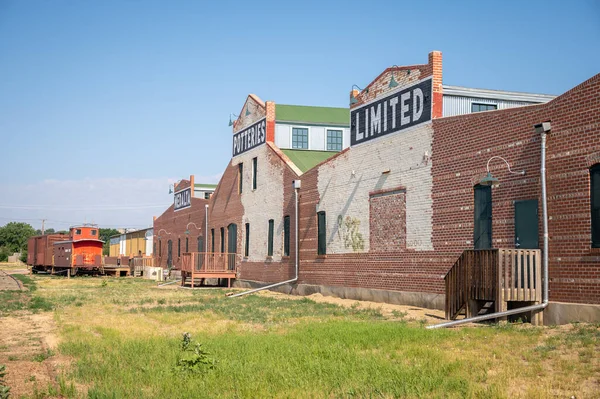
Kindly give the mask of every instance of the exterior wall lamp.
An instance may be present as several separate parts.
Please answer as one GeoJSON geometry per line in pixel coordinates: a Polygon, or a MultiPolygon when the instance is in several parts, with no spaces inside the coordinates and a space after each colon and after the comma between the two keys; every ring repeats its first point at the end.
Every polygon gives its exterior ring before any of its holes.
{"type": "MultiPolygon", "coordinates": [[[[352,93],[351,95],[350,103],[351,105],[354,104],[358,103],[358,100],[354,94],[352,93]]],[[[354,84],[351,89],[351,93],[352,91],[353,93],[354,88],[358,89],[359,92],[362,92],[363,90],[358,86],[354,84]]],[[[367,95],[369,93],[369,89],[367,87],[364,91],[367,95]]]]}
{"type": "Polygon", "coordinates": [[[487,186],[491,186],[494,184],[499,182],[499,180],[492,175],[489,169],[489,165],[492,160],[497,158],[503,160],[506,164],[510,173],[515,174],[521,175],[525,175],[525,170],[519,172],[515,172],[511,170],[510,166],[507,160],[500,156],[493,156],[488,160],[487,165],[487,174],[484,178],[480,180],[480,185],[487,186]]]}
{"type": "Polygon", "coordinates": [[[233,126],[233,121],[232,116],[236,118],[236,119],[239,118],[239,115],[233,114],[235,113],[230,113],[230,117],[228,126],[233,126]]]}
{"type": "MultiPolygon", "coordinates": [[[[394,75],[394,71],[392,71],[391,74],[391,79],[389,83],[388,88],[393,88],[399,86],[399,84],[395,79],[394,75]]],[[[396,65],[394,65],[390,68],[398,68],[398,66],[396,65]]]]}
{"type": "Polygon", "coordinates": [[[188,235],[190,234],[190,232],[188,228],[190,225],[194,225],[195,228],[199,230],[201,230],[201,228],[199,228],[194,222],[190,222],[186,225],[186,229],[185,234],[188,235]]]}
{"type": "Polygon", "coordinates": [[[170,235],[172,234],[164,229],[160,229],[157,234],[157,238],[160,239],[161,239],[160,233],[162,232],[160,231],[163,231],[169,235],[170,235]]]}

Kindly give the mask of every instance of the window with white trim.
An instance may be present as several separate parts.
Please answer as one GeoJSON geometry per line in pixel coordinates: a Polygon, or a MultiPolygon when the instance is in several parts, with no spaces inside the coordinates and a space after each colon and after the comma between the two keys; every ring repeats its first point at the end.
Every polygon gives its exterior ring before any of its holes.
{"type": "Polygon", "coordinates": [[[292,128],[292,149],[308,149],[308,128],[292,128]]]}
{"type": "Polygon", "coordinates": [[[333,130],[327,129],[327,151],[341,151],[343,147],[343,130],[333,130]]]}

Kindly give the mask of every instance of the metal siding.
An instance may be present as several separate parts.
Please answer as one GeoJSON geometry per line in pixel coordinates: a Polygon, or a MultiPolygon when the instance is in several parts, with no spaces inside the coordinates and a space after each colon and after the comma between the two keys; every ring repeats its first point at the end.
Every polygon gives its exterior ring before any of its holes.
{"type": "Polygon", "coordinates": [[[276,124],[275,140],[275,144],[280,148],[291,148],[290,137],[290,128],[288,125],[276,124]]]}
{"type": "Polygon", "coordinates": [[[471,113],[471,105],[473,102],[483,104],[496,104],[499,110],[504,109],[530,105],[535,103],[503,100],[498,100],[486,99],[471,97],[453,96],[443,95],[443,117],[451,116],[462,115],[471,113]]]}

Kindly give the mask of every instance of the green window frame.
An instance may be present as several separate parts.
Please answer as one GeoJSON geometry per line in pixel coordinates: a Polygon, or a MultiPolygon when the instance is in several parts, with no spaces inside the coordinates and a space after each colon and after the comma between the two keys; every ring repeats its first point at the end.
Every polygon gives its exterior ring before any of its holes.
{"type": "Polygon", "coordinates": [[[285,216],[284,219],[284,256],[290,256],[290,216],[285,216]]]}
{"type": "Polygon", "coordinates": [[[211,252],[214,253],[215,251],[215,232],[213,227],[211,230],[211,252]]]}
{"type": "Polygon", "coordinates": [[[474,249],[488,249],[492,248],[492,195],[491,186],[476,185],[474,188],[474,242],[473,240],[474,249]]]}
{"type": "Polygon", "coordinates": [[[499,109],[498,108],[497,104],[490,104],[476,103],[472,103],[471,106],[471,111],[472,113],[486,111],[495,110],[499,109]]]}
{"type": "Polygon", "coordinates": [[[182,256],[181,255],[181,240],[182,239],[178,238],[178,257],[182,256]]]}
{"type": "Polygon", "coordinates": [[[247,223],[245,225],[245,252],[244,250],[245,257],[248,257],[249,255],[250,231],[250,225],[251,224],[247,223]]]}
{"type": "Polygon", "coordinates": [[[189,252],[188,237],[186,237],[185,244],[185,251],[186,253],[189,252]]]}
{"type": "Polygon", "coordinates": [[[243,191],[243,163],[239,163],[241,164],[238,164],[238,189],[240,195],[243,191]]]}
{"type": "Polygon", "coordinates": [[[257,189],[257,157],[254,157],[252,160],[252,166],[253,164],[252,173],[252,189],[255,190],[257,189]]]}
{"type": "Polygon", "coordinates": [[[343,147],[343,130],[339,130],[327,129],[327,151],[341,151],[343,147]]]}
{"type": "Polygon", "coordinates": [[[202,236],[198,236],[197,239],[197,251],[200,252],[205,252],[204,244],[202,236]]]}
{"type": "Polygon", "coordinates": [[[292,128],[292,149],[308,149],[308,128],[292,128]]]}
{"type": "Polygon", "coordinates": [[[268,222],[268,251],[267,256],[273,256],[273,251],[274,231],[274,221],[275,220],[271,219],[268,222]]]}
{"type": "Polygon", "coordinates": [[[590,169],[590,194],[591,216],[591,234],[592,248],[600,248],[600,164],[595,164],[590,169]]]}
{"type": "Polygon", "coordinates": [[[220,241],[221,239],[220,245],[221,253],[224,253],[225,251],[225,231],[224,227],[221,227],[220,230],[220,241]]]}
{"type": "Polygon", "coordinates": [[[318,226],[318,255],[326,255],[326,214],[323,210],[317,213],[318,226]]]}

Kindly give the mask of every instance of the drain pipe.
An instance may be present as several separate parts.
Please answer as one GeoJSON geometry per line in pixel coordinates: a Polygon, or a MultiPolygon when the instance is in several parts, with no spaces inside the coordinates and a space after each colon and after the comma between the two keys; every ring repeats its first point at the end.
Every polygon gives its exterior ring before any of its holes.
{"type": "Polygon", "coordinates": [[[548,268],[548,244],[549,240],[547,206],[546,171],[546,137],[551,128],[550,122],[546,122],[534,125],[535,131],[541,135],[541,179],[542,199],[543,221],[543,240],[544,244],[543,257],[543,270],[542,275],[543,279],[542,300],[542,304],[528,306],[512,310],[499,312],[437,324],[426,327],[428,329],[434,329],[447,327],[451,327],[468,323],[476,322],[539,310],[545,309],[548,305],[548,281],[549,277],[548,268]]]}
{"type": "Polygon", "coordinates": [[[234,294],[228,296],[232,298],[241,296],[272,288],[291,283],[298,281],[299,261],[299,230],[298,207],[298,192],[301,186],[301,180],[293,180],[293,186],[295,193],[295,236],[296,240],[295,251],[295,277],[292,279],[265,286],[234,294]]]}

